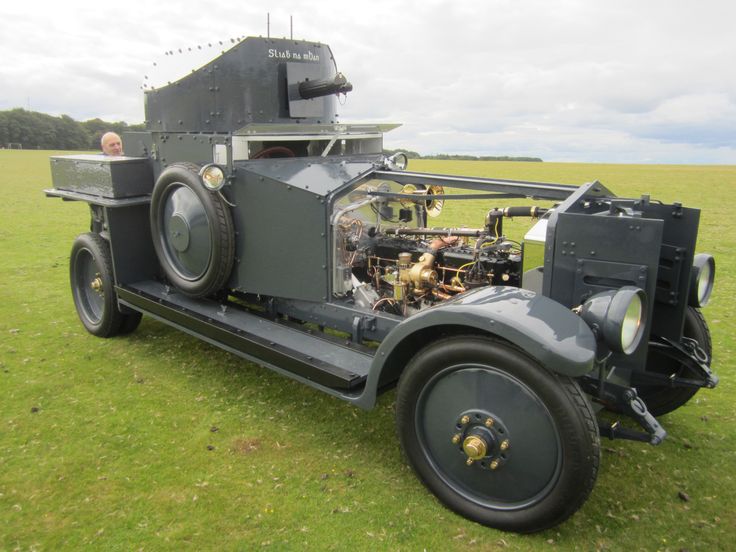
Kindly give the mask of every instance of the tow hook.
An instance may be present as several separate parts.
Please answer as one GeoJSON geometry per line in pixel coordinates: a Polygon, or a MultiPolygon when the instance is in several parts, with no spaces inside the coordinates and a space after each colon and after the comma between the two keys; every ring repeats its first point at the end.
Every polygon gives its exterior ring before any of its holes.
{"type": "Polygon", "coordinates": [[[658,445],[666,438],[667,433],[664,429],[649,412],[644,402],[637,394],[635,390],[630,389],[624,392],[623,397],[625,401],[625,408],[632,417],[637,420],[650,436],[649,444],[658,445]]]}

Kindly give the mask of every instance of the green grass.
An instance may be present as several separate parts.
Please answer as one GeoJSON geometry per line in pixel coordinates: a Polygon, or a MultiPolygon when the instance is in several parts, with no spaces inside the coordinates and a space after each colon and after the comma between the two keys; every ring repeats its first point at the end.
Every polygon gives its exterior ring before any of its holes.
{"type": "MultiPolygon", "coordinates": [[[[422,487],[402,458],[394,428],[392,392],[382,397],[374,411],[364,412],[217,349],[146,317],[137,332],[125,338],[99,339],[87,334],[77,319],[68,285],[68,256],[73,238],[89,228],[87,205],[45,198],[41,190],[50,186],[48,152],[0,151],[0,376],[0,550],[166,549],[485,550],[727,550],[736,539],[736,476],[734,322],[736,226],[729,211],[736,196],[736,167],[587,165],[581,164],[413,161],[411,170],[575,183],[598,179],[622,197],[651,193],[653,197],[703,209],[698,249],[718,256],[717,290],[706,314],[713,333],[716,370],[722,381],[715,391],[701,391],[690,404],[661,419],[670,436],[660,447],[624,441],[605,441],[598,484],[584,507],[564,525],[539,534],[524,537],[484,528],[447,511],[422,487]]],[[[480,225],[486,205],[467,224],[480,225]]]]}

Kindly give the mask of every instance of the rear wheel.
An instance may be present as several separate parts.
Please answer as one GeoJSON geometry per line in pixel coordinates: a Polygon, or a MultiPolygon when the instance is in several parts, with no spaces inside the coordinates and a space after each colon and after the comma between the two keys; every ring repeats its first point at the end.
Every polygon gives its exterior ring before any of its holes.
{"type": "Polygon", "coordinates": [[[87,330],[94,335],[101,337],[110,337],[118,334],[125,317],[118,309],[114,285],[110,250],[108,243],[95,233],[86,233],[78,236],[74,242],[70,257],[70,280],[73,298],[79,318],[87,330]]]}
{"type": "Polygon", "coordinates": [[[142,313],[133,311],[135,312],[125,313],[123,314],[123,318],[119,330],[119,334],[124,335],[130,334],[136,330],[140,323],[142,318],[142,313]]]}
{"type": "Polygon", "coordinates": [[[401,442],[409,461],[425,485],[447,506],[463,516],[488,526],[518,532],[534,532],[556,525],[578,510],[594,487],[599,461],[599,438],[595,418],[588,402],[573,380],[549,372],[519,350],[504,342],[480,336],[446,338],[426,347],[413,358],[400,378],[397,399],[397,421],[401,442]]]}
{"type": "MultiPolygon", "coordinates": [[[[650,385],[637,386],[637,393],[645,402],[649,411],[656,417],[673,411],[687,403],[698,391],[699,387],[677,387],[650,385]]],[[[712,343],[709,329],[703,315],[698,309],[688,306],[685,315],[685,322],[682,336],[696,341],[707,357],[707,364],[710,365],[712,354],[712,343]]],[[[647,361],[646,370],[659,374],[687,378],[699,378],[700,374],[694,373],[692,369],[657,349],[650,347],[647,361]]]]}

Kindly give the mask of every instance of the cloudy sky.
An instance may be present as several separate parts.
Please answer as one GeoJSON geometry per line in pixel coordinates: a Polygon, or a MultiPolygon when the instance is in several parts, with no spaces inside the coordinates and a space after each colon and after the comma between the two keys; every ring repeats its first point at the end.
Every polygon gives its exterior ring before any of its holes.
{"type": "Polygon", "coordinates": [[[288,36],[293,15],[295,38],[329,43],[341,70],[355,86],[340,113],[342,122],[400,122],[404,125],[386,136],[386,147],[412,149],[423,154],[440,153],[538,156],[545,160],[629,163],[736,163],[736,3],[732,0],[489,0],[255,1],[133,0],[110,2],[14,0],[0,5],[0,110],[18,107],[81,119],[143,121],[142,82],[165,51],[266,33],[266,12],[270,12],[271,36],[288,36]]]}

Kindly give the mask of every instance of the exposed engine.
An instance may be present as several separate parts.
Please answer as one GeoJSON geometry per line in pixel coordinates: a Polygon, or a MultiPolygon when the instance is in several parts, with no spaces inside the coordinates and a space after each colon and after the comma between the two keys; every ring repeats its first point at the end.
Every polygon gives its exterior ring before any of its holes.
{"type": "Polygon", "coordinates": [[[367,304],[361,305],[398,314],[406,315],[475,287],[493,284],[518,286],[520,282],[521,257],[518,244],[502,239],[478,238],[473,245],[469,245],[450,232],[430,241],[426,238],[414,239],[377,234],[361,252],[361,261],[353,265],[353,274],[366,290],[353,291],[357,302],[367,296],[367,304]]]}
{"type": "Polygon", "coordinates": [[[336,293],[345,296],[351,295],[358,306],[405,316],[474,288],[490,285],[521,286],[522,258],[520,244],[502,235],[502,216],[538,216],[547,210],[527,207],[489,210],[483,228],[432,228],[425,226],[411,226],[412,219],[424,224],[427,214],[439,213],[438,200],[426,200],[407,205],[405,201],[394,201],[395,210],[388,201],[365,200],[350,204],[335,217],[336,275],[336,293]]]}

